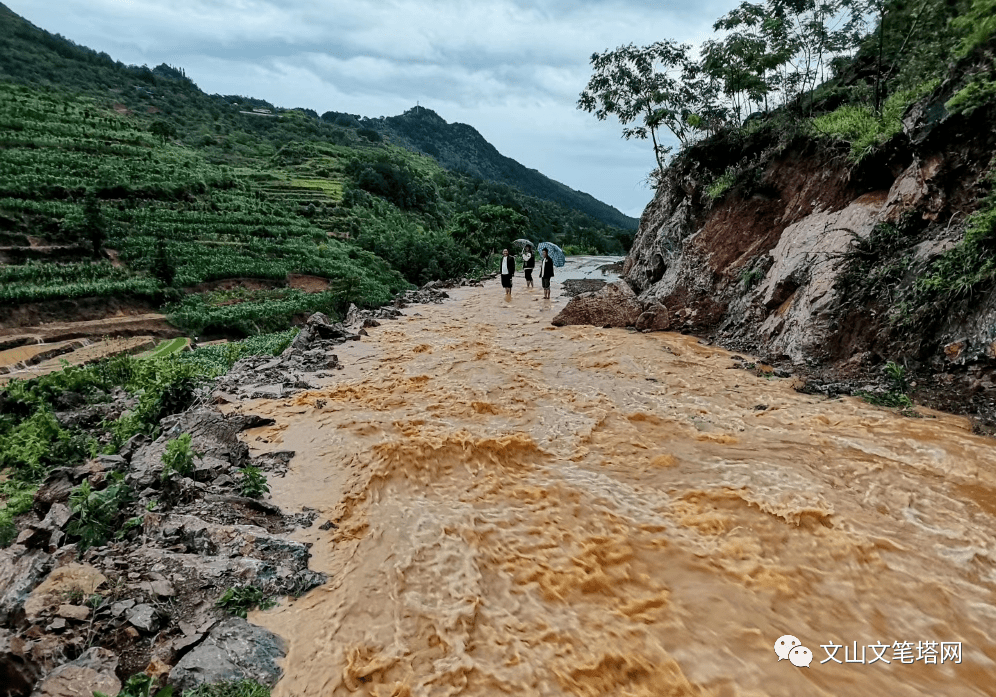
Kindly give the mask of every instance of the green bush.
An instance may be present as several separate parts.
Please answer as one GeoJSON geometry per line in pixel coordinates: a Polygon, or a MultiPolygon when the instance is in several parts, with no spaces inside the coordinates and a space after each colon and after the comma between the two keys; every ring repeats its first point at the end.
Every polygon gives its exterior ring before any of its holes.
{"type": "Polygon", "coordinates": [[[67,528],[69,534],[80,538],[80,549],[84,550],[90,547],[105,544],[114,529],[122,507],[130,500],[130,489],[124,482],[124,475],[119,472],[111,472],[108,477],[110,483],[104,490],[94,491],[88,479],[70,491],[70,505],[73,515],[67,528]]]}
{"type": "Polygon", "coordinates": [[[886,100],[880,114],[876,114],[870,107],[857,105],[845,105],[830,113],[811,119],[811,128],[816,135],[826,136],[850,143],[851,157],[856,163],[872,152],[879,145],[887,141],[902,130],[901,118],[907,107],[921,97],[931,91],[939,84],[939,80],[931,80],[911,89],[896,92],[886,100]]]}
{"type": "Polygon", "coordinates": [[[983,75],[976,75],[971,81],[945,103],[945,108],[953,114],[963,113],[970,114],[977,108],[996,102],[996,81],[990,80],[983,75]]]}
{"type": "Polygon", "coordinates": [[[730,167],[709,186],[706,193],[710,200],[716,200],[723,196],[732,186],[736,180],[736,172],[734,167],[730,167]]]}
{"type": "Polygon", "coordinates": [[[265,610],[275,606],[276,602],[257,587],[251,586],[240,586],[229,588],[216,603],[217,607],[221,608],[234,615],[245,618],[248,612],[256,607],[265,610]]]}
{"type": "Polygon", "coordinates": [[[259,498],[270,491],[265,476],[259,468],[252,466],[246,466],[240,470],[241,477],[239,483],[239,488],[241,495],[252,498],[259,498]]]}
{"type": "Polygon", "coordinates": [[[191,434],[182,434],[179,438],[168,440],[162,460],[164,466],[161,476],[163,480],[169,479],[174,473],[183,476],[187,476],[193,472],[194,466],[194,453],[191,448],[191,434]]]}
{"type": "Polygon", "coordinates": [[[16,529],[13,521],[17,516],[30,510],[32,506],[34,497],[37,487],[23,482],[13,481],[0,482],[0,547],[8,547],[16,537],[16,529]]]}

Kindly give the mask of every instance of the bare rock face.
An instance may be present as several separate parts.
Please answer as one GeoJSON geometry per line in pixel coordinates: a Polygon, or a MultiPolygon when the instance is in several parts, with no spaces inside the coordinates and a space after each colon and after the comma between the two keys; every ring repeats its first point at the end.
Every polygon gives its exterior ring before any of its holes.
{"type": "Polygon", "coordinates": [[[624,281],[607,285],[601,290],[591,293],[584,293],[571,299],[566,306],[552,321],[553,326],[584,325],[622,327],[633,326],[642,313],[642,307],[632,289],[624,281]]]}
{"type": "Polygon", "coordinates": [[[182,658],[170,672],[170,683],[179,690],[189,690],[201,685],[233,680],[252,679],[272,687],[283,673],[276,661],[286,655],[286,644],[277,636],[240,618],[232,618],[215,626],[204,641],[182,658]]]}

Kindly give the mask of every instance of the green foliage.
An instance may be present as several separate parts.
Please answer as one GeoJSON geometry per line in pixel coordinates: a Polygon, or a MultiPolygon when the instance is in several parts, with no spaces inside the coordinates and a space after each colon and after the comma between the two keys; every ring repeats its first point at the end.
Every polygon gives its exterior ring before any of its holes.
{"type": "Polygon", "coordinates": [[[739,284],[743,286],[746,291],[748,291],[755,287],[765,276],[765,272],[758,268],[745,268],[738,277],[739,284]]]}
{"type": "Polygon", "coordinates": [[[352,179],[356,186],[372,194],[383,197],[402,209],[430,212],[434,209],[438,196],[435,186],[432,181],[424,178],[403,160],[392,157],[386,153],[382,153],[372,159],[362,160],[358,158],[353,159],[346,167],[346,172],[352,179]]]}
{"type": "MultiPolygon", "coordinates": [[[[287,327],[296,318],[301,318],[319,311],[334,316],[340,314],[344,307],[349,279],[336,283],[339,288],[320,293],[308,293],[294,289],[279,289],[271,291],[244,292],[235,298],[222,294],[207,294],[189,295],[179,302],[165,307],[169,321],[186,332],[197,336],[214,333],[240,333],[245,336],[272,332],[287,327]]],[[[389,299],[387,292],[382,290],[371,298],[366,298],[365,306],[381,304],[389,299]]]]}
{"type": "Polygon", "coordinates": [[[37,487],[23,482],[14,480],[0,483],[0,547],[8,547],[16,537],[16,530],[13,521],[17,516],[30,510],[32,506],[34,497],[37,487]]]}
{"type": "Polygon", "coordinates": [[[208,378],[216,377],[225,373],[240,358],[257,355],[278,355],[288,347],[299,331],[296,327],[282,332],[251,337],[238,342],[203,347],[181,354],[181,361],[192,366],[196,374],[208,378]]]}
{"type": "Polygon", "coordinates": [[[247,466],[240,469],[240,479],[238,484],[241,495],[252,498],[260,498],[270,490],[265,476],[259,468],[252,466],[247,466]]]}
{"type": "MultiPolygon", "coordinates": [[[[117,693],[118,697],[151,697],[151,691],[154,681],[152,677],[143,673],[137,673],[128,678],[122,687],[121,691],[117,693]]],[[[172,697],[173,693],[173,689],[170,685],[159,690],[155,693],[154,697],[172,697]]],[[[93,697],[108,697],[101,692],[95,691],[93,697]]]]}
{"type": "Polygon", "coordinates": [[[977,108],[996,102],[996,80],[990,80],[984,75],[975,75],[965,86],[951,97],[945,104],[945,108],[953,114],[963,113],[970,114],[977,108]]]}
{"type": "Polygon", "coordinates": [[[600,121],[614,115],[625,127],[622,134],[626,138],[651,139],[658,168],[664,170],[664,160],[669,149],[661,145],[658,133],[661,128],[667,128],[683,145],[688,142],[694,129],[689,125],[688,117],[695,113],[699,95],[683,77],[694,71],[694,64],[690,56],[691,46],[664,39],[645,47],[638,47],[632,44],[592,55],[591,60],[593,74],[578,101],[578,108],[595,115],[600,121]],[[640,124],[634,127],[627,126],[634,121],[640,124]]]}
{"type": "Polygon", "coordinates": [[[707,196],[712,200],[716,200],[720,198],[732,187],[736,180],[736,169],[730,166],[723,174],[716,178],[712,184],[708,188],[706,192],[707,196]]]}
{"type": "MultiPolygon", "coordinates": [[[[980,202],[975,212],[967,219],[964,237],[958,245],[939,256],[917,279],[907,301],[910,311],[903,315],[901,324],[908,327],[922,325],[939,315],[944,307],[952,302],[970,299],[979,290],[992,287],[996,280],[996,190],[991,190],[980,202]]],[[[996,164],[991,163],[987,178],[991,186],[996,183],[996,164]]]]}
{"type": "Polygon", "coordinates": [[[94,491],[88,479],[70,491],[70,505],[73,515],[66,530],[70,535],[79,537],[81,550],[104,544],[114,529],[122,506],[130,500],[130,489],[124,482],[124,475],[119,472],[111,472],[108,476],[109,484],[104,490],[94,491]]]}
{"type": "Polygon", "coordinates": [[[163,480],[169,479],[175,474],[188,477],[193,471],[195,454],[191,448],[191,434],[183,434],[178,438],[169,440],[162,456],[163,470],[161,476],[163,480]]]}
{"type": "Polygon", "coordinates": [[[832,113],[814,118],[811,123],[815,134],[829,137],[850,143],[852,158],[856,163],[872,152],[874,148],[890,139],[902,130],[901,117],[909,105],[932,90],[939,84],[939,80],[932,80],[911,89],[897,92],[887,99],[880,114],[875,114],[871,108],[866,106],[846,105],[840,107],[832,113]]]}
{"type": "Polygon", "coordinates": [[[208,685],[203,685],[183,693],[183,697],[270,697],[270,689],[254,681],[246,679],[247,680],[225,682],[208,685]]]}
{"type": "Polygon", "coordinates": [[[504,206],[484,205],[475,210],[462,213],[455,217],[451,233],[454,240],[476,256],[480,258],[509,246],[516,239],[522,237],[525,233],[526,217],[504,206]]]}
{"type": "Polygon", "coordinates": [[[183,351],[190,345],[190,339],[186,337],[178,337],[176,338],[167,340],[160,342],[152,351],[137,357],[145,359],[152,359],[159,358],[183,351]]]}
{"type": "Polygon", "coordinates": [[[952,27],[966,33],[955,51],[955,57],[965,57],[974,49],[988,40],[996,31],[996,0],[973,0],[970,7],[966,13],[952,20],[952,27]]]}
{"type": "Polygon", "coordinates": [[[893,361],[889,361],[883,368],[883,372],[890,384],[891,390],[905,393],[909,387],[906,377],[905,367],[893,361]]]}
{"type": "Polygon", "coordinates": [[[234,615],[245,618],[250,610],[257,608],[264,610],[274,607],[276,603],[259,588],[250,585],[229,588],[216,603],[216,606],[234,615]]]}

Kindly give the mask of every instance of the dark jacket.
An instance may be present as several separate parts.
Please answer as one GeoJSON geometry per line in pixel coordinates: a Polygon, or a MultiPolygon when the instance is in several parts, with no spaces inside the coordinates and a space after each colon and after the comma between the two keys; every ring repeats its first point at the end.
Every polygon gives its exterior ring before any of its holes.
{"type": "MultiPolygon", "coordinates": [[[[515,274],[515,257],[511,254],[507,256],[508,261],[509,275],[515,274]]],[[[506,257],[502,257],[499,263],[499,273],[501,273],[502,263],[506,257]]]]}
{"type": "Polygon", "coordinates": [[[553,261],[550,257],[544,258],[540,257],[540,279],[551,278],[554,276],[553,265],[553,261]]]}
{"type": "Polygon", "coordinates": [[[525,269],[530,269],[534,268],[536,259],[536,255],[530,252],[529,258],[524,260],[523,267],[525,269]]]}

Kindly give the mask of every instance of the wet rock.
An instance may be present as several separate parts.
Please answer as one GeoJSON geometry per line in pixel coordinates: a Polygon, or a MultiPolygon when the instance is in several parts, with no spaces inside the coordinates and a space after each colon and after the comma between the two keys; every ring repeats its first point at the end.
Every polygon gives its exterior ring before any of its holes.
{"type": "Polygon", "coordinates": [[[157,609],[152,605],[143,603],[135,606],[126,612],[126,618],[129,623],[137,629],[146,633],[152,633],[160,626],[160,615],[157,609]]]}
{"type": "Polygon", "coordinates": [[[262,628],[254,626],[240,618],[232,618],[215,626],[204,641],[184,656],[171,671],[169,681],[179,690],[188,690],[204,684],[243,679],[251,679],[272,687],[283,673],[276,662],[286,655],[286,646],[282,639],[262,628]]]}
{"type": "Polygon", "coordinates": [[[566,306],[552,321],[553,326],[580,325],[623,327],[634,325],[642,312],[642,308],[633,291],[626,283],[618,282],[606,285],[602,290],[592,293],[585,293],[571,299],[566,306]]]}
{"type": "Polygon", "coordinates": [[[56,668],[38,687],[32,697],[88,697],[97,691],[110,695],[117,695],[122,686],[116,675],[118,660],[116,654],[104,648],[95,647],[88,650],[77,659],[56,668]]]}
{"type": "Polygon", "coordinates": [[[667,308],[659,303],[654,302],[648,305],[643,313],[640,314],[636,321],[635,325],[636,329],[643,331],[666,331],[670,326],[670,314],[667,308]]]}
{"type": "Polygon", "coordinates": [[[19,610],[23,608],[33,589],[39,585],[52,568],[52,557],[41,550],[26,550],[22,547],[15,545],[4,549],[0,549],[0,624],[8,624],[19,610]]]}
{"type": "Polygon", "coordinates": [[[276,400],[282,398],[284,394],[283,387],[280,383],[274,384],[258,386],[251,390],[249,398],[252,399],[267,399],[276,400]]]}

